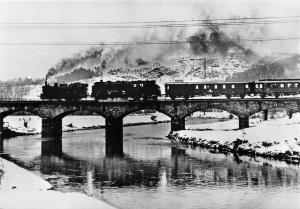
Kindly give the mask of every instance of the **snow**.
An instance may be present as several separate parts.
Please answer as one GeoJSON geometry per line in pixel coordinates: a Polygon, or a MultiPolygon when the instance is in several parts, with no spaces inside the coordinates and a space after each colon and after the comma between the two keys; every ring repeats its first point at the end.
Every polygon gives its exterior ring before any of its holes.
{"type": "Polygon", "coordinates": [[[206,112],[205,115],[203,111],[198,111],[194,113],[189,117],[198,118],[229,118],[231,114],[229,112],[225,111],[216,111],[206,112]]]}
{"type": "Polygon", "coordinates": [[[31,85],[31,88],[27,94],[23,99],[27,99],[32,100],[40,99],[40,96],[42,92],[42,85],[31,85]]]}
{"type": "Polygon", "coordinates": [[[300,158],[300,114],[295,114],[290,120],[288,117],[280,118],[268,121],[262,121],[257,118],[250,120],[250,128],[239,130],[235,130],[238,124],[238,120],[232,120],[224,122],[218,122],[210,124],[191,125],[187,127],[188,130],[177,131],[170,135],[174,138],[185,143],[209,147],[210,148],[217,148],[220,146],[225,146],[233,151],[236,141],[241,139],[242,141],[238,148],[245,151],[255,152],[256,154],[261,155],[271,156],[275,157],[282,154],[292,157],[300,158]]]}
{"type": "Polygon", "coordinates": [[[77,193],[63,193],[51,190],[48,190],[52,188],[51,184],[37,176],[22,168],[4,159],[0,158],[0,209],[35,209],[46,208],[70,209],[74,208],[79,209],[85,209],[87,208],[91,209],[95,208],[108,209],[112,209],[115,208],[99,200],[94,199],[83,194],[77,193]],[[3,173],[1,176],[1,171],[3,173]]]}

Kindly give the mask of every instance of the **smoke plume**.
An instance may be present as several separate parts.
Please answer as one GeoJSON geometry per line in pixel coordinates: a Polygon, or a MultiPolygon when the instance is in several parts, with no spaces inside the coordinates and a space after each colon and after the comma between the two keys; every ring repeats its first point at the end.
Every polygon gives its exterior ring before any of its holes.
{"type": "Polygon", "coordinates": [[[235,41],[223,32],[219,30],[220,29],[216,26],[212,25],[211,27],[206,29],[206,30],[201,29],[196,33],[192,35],[188,38],[189,44],[190,42],[190,47],[194,54],[200,55],[203,54],[215,54],[226,55],[229,50],[230,49],[235,48],[244,52],[247,50],[241,44],[235,41]]]}
{"type": "Polygon", "coordinates": [[[172,30],[166,29],[162,35],[158,35],[157,31],[153,30],[141,36],[134,38],[134,42],[161,42],[165,40],[174,41],[188,42],[188,44],[153,44],[137,45],[115,46],[102,46],[94,47],[84,52],[76,54],[72,57],[63,59],[52,68],[48,70],[47,78],[61,73],[65,73],[81,67],[92,70],[97,69],[100,73],[107,69],[118,68],[128,69],[146,65],[150,65],[157,62],[170,67],[176,65],[179,57],[186,56],[217,55],[226,56],[228,51],[233,48],[239,50],[243,53],[249,52],[252,53],[252,51],[246,48],[231,38],[224,32],[220,30],[217,26],[212,25],[209,27],[202,27],[196,32],[190,35],[183,29],[172,30]]]}

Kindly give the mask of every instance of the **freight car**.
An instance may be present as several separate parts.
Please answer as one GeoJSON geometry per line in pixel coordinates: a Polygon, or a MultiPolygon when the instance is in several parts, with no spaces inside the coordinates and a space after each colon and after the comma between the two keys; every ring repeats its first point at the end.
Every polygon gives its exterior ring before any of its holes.
{"type": "Polygon", "coordinates": [[[143,98],[143,100],[146,100],[151,99],[155,100],[161,95],[160,88],[155,82],[156,81],[146,81],[139,80],[135,81],[120,81],[112,82],[110,81],[106,82],[102,81],[98,82],[95,82],[92,87],[92,92],[91,97],[95,98],[95,100],[100,100],[98,99],[104,100],[110,98],[114,99],[115,98],[129,99],[130,98],[136,100],[143,98]]]}
{"type": "Polygon", "coordinates": [[[81,83],[77,82],[77,83],[66,84],[62,84],[54,83],[54,85],[49,85],[46,81],[45,84],[42,88],[42,93],[40,96],[41,99],[55,100],[59,100],[74,101],[79,100],[88,96],[87,92],[88,86],[88,84],[81,83]]]}

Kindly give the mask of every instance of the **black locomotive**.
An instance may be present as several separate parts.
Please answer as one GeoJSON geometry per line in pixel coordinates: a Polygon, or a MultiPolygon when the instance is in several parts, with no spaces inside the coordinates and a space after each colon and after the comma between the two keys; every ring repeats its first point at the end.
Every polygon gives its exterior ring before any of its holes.
{"type": "Polygon", "coordinates": [[[102,100],[110,98],[118,98],[127,99],[132,98],[130,99],[138,100],[142,98],[143,100],[147,100],[151,99],[156,100],[161,94],[160,87],[154,82],[156,81],[146,81],[138,80],[136,81],[122,81],[110,82],[112,81],[105,82],[101,81],[99,82],[95,82],[93,86],[92,87],[92,92],[91,97],[95,98],[95,100],[99,100],[100,99],[102,100]]]}
{"type": "Polygon", "coordinates": [[[46,80],[44,87],[43,85],[42,89],[42,93],[40,97],[41,99],[58,100],[74,101],[79,100],[88,96],[87,89],[88,91],[88,84],[80,83],[79,82],[68,84],[62,84],[54,83],[54,85],[49,85],[46,80]]]}
{"type": "Polygon", "coordinates": [[[173,99],[180,97],[182,97],[186,99],[197,96],[219,96],[224,95],[228,98],[234,97],[238,97],[243,98],[247,95],[258,95],[262,98],[269,96],[273,96],[277,98],[282,95],[295,95],[300,93],[300,79],[261,79],[257,81],[247,82],[212,82],[208,83],[198,82],[184,82],[182,81],[166,83],[165,86],[166,95],[173,99]]]}

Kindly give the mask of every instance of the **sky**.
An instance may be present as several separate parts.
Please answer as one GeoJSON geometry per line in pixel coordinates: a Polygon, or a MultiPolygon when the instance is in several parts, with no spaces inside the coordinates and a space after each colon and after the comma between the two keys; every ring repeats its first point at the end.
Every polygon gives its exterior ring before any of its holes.
{"type": "MultiPolygon", "coordinates": [[[[135,21],[146,21],[181,20],[254,17],[283,17],[300,15],[300,0],[285,1],[263,0],[251,0],[188,1],[145,1],[114,0],[114,1],[28,1],[10,2],[0,1],[0,44],[0,80],[5,80],[23,77],[43,78],[48,70],[62,59],[84,51],[92,46],[56,45],[22,45],[18,43],[89,42],[129,42],[137,40],[150,40],[154,35],[163,41],[174,40],[183,28],[156,28],[152,29],[136,28],[86,28],[82,29],[66,28],[16,28],[6,27],[14,24],[39,23],[43,26],[47,23],[109,23],[135,21]],[[3,45],[3,43],[17,43],[17,45],[3,45]]],[[[233,35],[238,33],[239,37],[248,38],[300,37],[300,23],[295,23],[252,26],[229,26],[223,29],[229,34],[233,35]]],[[[299,39],[292,41],[280,41],[264,43],[246,43],[257,52],[264,54],[275,52],[300,53],[299,39]]],[[[185,35],[192,34],[197,31],[198,27],[188,27],[183,30],[185,35]]]]}

